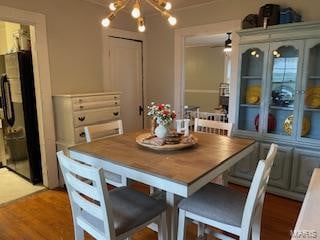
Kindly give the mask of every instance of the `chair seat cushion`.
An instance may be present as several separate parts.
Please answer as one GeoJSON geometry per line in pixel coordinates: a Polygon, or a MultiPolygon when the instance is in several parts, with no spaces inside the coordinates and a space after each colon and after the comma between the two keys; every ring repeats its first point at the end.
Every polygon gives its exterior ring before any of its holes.
{"type": "Polygon", "coordinates": [[[151,220],[161,213],[166,209],[166,203],[160,200],[156,200],[144,194],[127,187],[121,187],[110,191],[110,197],[113,211],[114,223],[115,231],[117,236],[122,234],[135,228],[151,220]]]}
{"type": "Polygon", "coordinates": [[[192,195],[188,198],[181,201],[179,205],[179,208],[200,216],[219,222],[233,226],[240,227],[244,208],[246,200],[246,195],[238,191],[219,185],[212,183],[205,186],[197,192],[192,195]]]}

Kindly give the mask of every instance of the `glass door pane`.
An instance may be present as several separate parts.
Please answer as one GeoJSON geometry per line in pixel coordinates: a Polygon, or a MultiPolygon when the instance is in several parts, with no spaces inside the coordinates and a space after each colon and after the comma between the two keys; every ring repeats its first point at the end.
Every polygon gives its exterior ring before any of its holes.
{"type": "Polygon", "coordinates": [[[250,48],[245,51],[242,55],[241,74],[240,99],[238,127],[241,130],[258,132],[259,126],[259,117],[260,107],[262,96],[262,91],[261,91],[263,75],[264,63],[264,52],[258,48],[250,48]]]}
{"type": "Polygon", "coordinates": [[[308,72],[306,86],[304,107],[304,111],[301,130],[301,137],[320,140],[320,43],[308,49],[309,53],[308,66],[308,72]]]}
{"type": "Polygon", "coordinates": [[[299,56],[299,50],[292,46],[281,46],[273,50],[271,47],[272,61],[271,60],[272,67],[270,93],[270,98],[268,114],[268,119],[266,119],[267,125],[267,132],[270,133],[279,135],[292,136],[294,132],[294,113],[296,86],[298,70],[299,56]]]}

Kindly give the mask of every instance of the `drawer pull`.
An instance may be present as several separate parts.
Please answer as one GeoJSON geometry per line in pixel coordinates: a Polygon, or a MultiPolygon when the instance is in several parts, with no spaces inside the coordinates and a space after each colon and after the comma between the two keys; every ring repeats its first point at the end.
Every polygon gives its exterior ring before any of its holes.
{"type": "Polygon", "coordinates": [[[80,122],[81,120],[81,122],[85,120],[85,117],[79,117],[80,118],[78,118],[80,122]]]}
{"type": "Polygon", "coordinates": [[[78,135],[83,138],[84,136],[85,138],[85,132],[82,132],[78,135]]]}
{"type": "Polygon", "coordinates": [[[115,102],[115,105],[118,105],[118,102],[115,102]]]}
{"type": "Polygon", "coordinates": [[[81,105],[80,108],[81,109],[83,109],[85,107],[81,105]]]}
{"type": "Polygon", "coordinates": [[[80,104],[83,100],[81,99],[79,99],[80,104]]]}
{"type": "Polygon", "coordinates": [[[118,97],[116,96],[114,96],[115,101],[118,97]]]}
{"type": "Polygon", "coordinates": [[[114,117],[115,116],[118,116],[119,114],[119,112],[113,112],[114,117]]]}

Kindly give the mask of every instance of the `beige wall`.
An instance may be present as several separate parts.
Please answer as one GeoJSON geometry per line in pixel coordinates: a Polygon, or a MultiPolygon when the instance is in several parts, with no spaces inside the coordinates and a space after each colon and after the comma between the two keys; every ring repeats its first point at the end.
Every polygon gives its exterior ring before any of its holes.
{"type": "MultiPolygon", "coordinates": [[[[148,58],[147,76],[148,80],[147,87],[147,91],[148,101],[152,101],[151,100],[174,103],[174,30],[166,24],[166,22],[159,15],[155,15],[147,19],[150,26],[147,34],[148,52],[147,60],[148,58]]],[[[282,5],[283,7],[290,6],[302,14],[305,21],[320,20],[320,13],[319,15],[320,4],[319,0],[244,0],[216,0],[211,4],[189,9],[179,10],[175,13],[178,19],[178,23],[177,28],[207,24],[231,20],[242,19],[250,13],[257,13],[260,7],[267,3],[277,3],[282,5]]]]}
{"type": "Polygon", "coordinates": [[[199,106],[201,111],[212,112],[219,105],[219,101],[218,94],[219,84],[224,81],[225,55],[223,52],[223,47],[213,47],[208,46],[206,47],[192,47],[186,48],[185,55],[185,80],[186,78],[185,88],[187,91],[185,94],[185,105],[194,106],[199,106]],[[199,92],[199,90],[203,92],[199,92]]]}
{"type": "MultiPolygon", "coordinates": [[[[81,0],[0,0],[0,5],[12,7],[44,14],[46,16],[51,77],[53,94],[68,93],[82,93],[87,92],[102,91],[103,87],[102,64],[102,45],[101,20],[105,14],[103,7],[81,0]]],[[[129,30],[133,29],[134,23],[125,13],[121,13],[115,20],[112,26],[129,30]]]]}

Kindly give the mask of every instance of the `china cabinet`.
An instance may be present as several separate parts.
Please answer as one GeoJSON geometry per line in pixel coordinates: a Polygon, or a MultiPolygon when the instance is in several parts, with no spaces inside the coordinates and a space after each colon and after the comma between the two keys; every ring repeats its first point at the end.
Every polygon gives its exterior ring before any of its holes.
{"type": "MultiPolygon", "coordinates": [[[[243,137],[256,139],[260,145],[258,157],[264,158],[271,142],[277,143],[280,147],[270,178],[269,191],[278,194],[296,199],[302,199],[307,189],[308,183],[311,177],[310,173],[316,167],[320,167],[320,22],[309,22],[274,26],[267,29],[251,29],[238,32],[240,37],[239,72],[236,114],[236,127],[234,135],[243,137]]],[[[258,160],[248,157],[231,170],[231,182],[249,185],[258,160]]]]}

